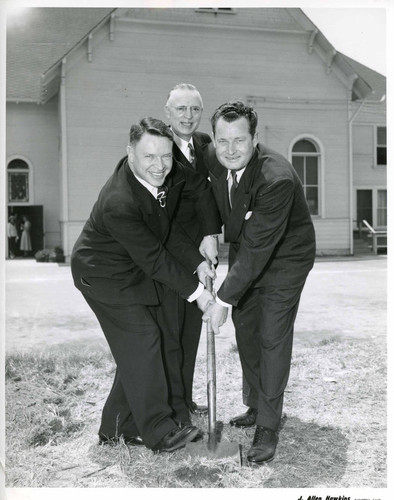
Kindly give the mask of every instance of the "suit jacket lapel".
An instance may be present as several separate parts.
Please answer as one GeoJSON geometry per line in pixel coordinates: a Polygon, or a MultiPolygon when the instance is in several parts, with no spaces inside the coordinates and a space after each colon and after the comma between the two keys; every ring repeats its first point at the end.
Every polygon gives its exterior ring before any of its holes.
{"type": "Polygon", "coordinates": [[[126,159],[124,166],[126,177],[133,194],[142,210],[143,216],[148,226],[157,237],[164,241],[168,235],[170,227],[169,216],[166,210],[160,207],[159,203],[154,198],[150,192],[135,178],[129,167],[126,159]]]}
{"type": "Polygon", "coordinates": [[[138,200],[142,208],[144,213],[148,214],[152,214],[153,211],[152,196],[144,186],[139,182],[131,171],[126,157],[123,167],[127,181],[131,188],[133,194],[138,200]]]}
{"type": "Polygon", "coordinates": [[[171,176],[168,176],[166,180],[166,184],[169,188],[167,196],[167,210],[168,216],[170,220],[172,219],[180,197],[182,189],[186,181],[183,179],[176,182],[174,180],[171,176]]]}
{"type": "Polygon", "coordinates": [[[258,169],[258,153],[255,151],[242,176],[235,195],[234,204],[225,225],[225,236],[227,241],[236,241],[238,238],[244,222],[246,214],[250,208],[252,197],[252,190],[254,178],[258,169]]]}
{"type": "Polygon", "coordinates": [[[208,176],[208,171],[205,165],[204,158],[204,153],[205,145],[201,143],[200,139],[197,135],[193,135],[193,141],[196,158],[196,168],[194,168],[187,157],[183,153],[174,141],[173,150],[174,159],[186,167],[191,169],[196,170],[206,177],[208,176]]]}
{"type": "Polygon", "coordinates": [[[199,137],[197,135],[193,135],[193,140],[196,157],[196,170],[206,177],[208,177],[208,170],[205,164],[204,158],[204,154],[205,144],[202,144],[199,137]]]}
{"type": "Polygon", "coordinates": [[[245,218],[246,213],[249,209],[252,196],[251,193],[246,191],[246,187],[245,182],[242,182],[245,175],[243,175],[239,184],[236,194],[233,207],[225,224],[225,237],[227,241],[236,241],[239,235],[243,225],[245,218]]]}
{"type": "Polygon", "coordinates": [[[173,144],[173,153],[174,159],[183,165],[191,166],[190,162],[188,160],[175,142],[173,144]]]}
{"type": "Polygon", "coordinates": [[[212,170],[210,173],[211,183],[217,203],[217,205],[220,211],[223,222],[226,223],[227,220],[230,214],[230,206],[228,192],[227,173],[227,169],[220,165],[219,164],[214,173],[212,170]]]}

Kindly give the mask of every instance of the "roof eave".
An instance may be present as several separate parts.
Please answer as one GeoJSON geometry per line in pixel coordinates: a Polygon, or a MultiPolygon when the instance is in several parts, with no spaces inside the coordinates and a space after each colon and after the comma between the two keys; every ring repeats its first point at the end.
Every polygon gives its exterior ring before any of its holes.
{"type": "Polygon", "coordinates": [[[59,91],[61,80],[61,68],[62,62],[86,42],[90,37],[110,20],[118,9],[113,9],[107,14],[88,32],[56,62],[41,75],[40,92],[41,99],[39,103],[44,104],[57,94],[59,91]]]}
{"type": "Polygon", "coordinates": [[[307,16],[300,8],[295,9],[288,9],[293,16],[310,35],[310,41],[308,47],[309,53],[315,52],[325,64],[327,75],[333,70],[350,91],[352,91],[352,96],[357,95],[360,99],[364,99],[374,91],[368,83],[355,69],[340,52],[336,51],[334,47],[319,29],[307,16]]]}

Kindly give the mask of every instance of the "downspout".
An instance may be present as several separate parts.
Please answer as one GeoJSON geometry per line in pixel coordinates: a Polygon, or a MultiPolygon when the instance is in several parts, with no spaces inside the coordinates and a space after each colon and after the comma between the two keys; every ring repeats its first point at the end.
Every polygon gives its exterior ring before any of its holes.
{"type": "Polygon", "coordinates": [[[61,156],[60,163],[61,167],[60,190],[61,207],[60,214],[60,220],[62,241],[64,252],[67,258],[69,253],[68,250],[69,241],[68,234],[68,227],[67,225],[69,217],[68,208],[68,173],[67,150],[67,131],[66,108],[66,58],[63,58],[61,65],[60,99],[60,152],[61,156]]]}
{"type": "Polygon", "coordinates": [[[349,91],[350,96],[348,100],[348,131],[349,145],[348,149],[349,153],[349,231],[350,251],[350,255],[353,255],[354,251],[353,232],[353,128],[353,123],[358,114],[365,103],[365,99],[363,99],[359,106],[351,117],[351,96],[352,90],[349,91]]]}

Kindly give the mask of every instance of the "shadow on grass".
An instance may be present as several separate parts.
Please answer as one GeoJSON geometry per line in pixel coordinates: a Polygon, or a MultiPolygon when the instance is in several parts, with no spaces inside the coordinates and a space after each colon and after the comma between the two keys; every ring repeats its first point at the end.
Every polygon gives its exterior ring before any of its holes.
{"type": "Polygon", "coordinates": [[[246,455],[253,439],[254,429],[227,429],[228,438],[241,444],[243,448],[243,467],[235,460],[215,460],[209,457],[191,458],[184,449],[174,454],[154,455],[143,447],[124,447],[117,446],[112,449],[95,447],[91,449],[94,462],[105,466],[122,463],[122,469],[129,487],[196,488],[295,488],[340,487],[347,465],[348,440],[339,429],[331,426],[320,426],[314,423],[301,421],[298,417],[282,419],[279,442],[275,458],[272,462],[262,466],[247,465],[246,455]]]}
{"type": "Polygon", "coordinates": [[[202,464],[200,465],[196,465],[192,468],[186,466],[180,468],[175,471],[175,476],[183,485],[183,487],[196,487],[200,488],[217,487],[221,487],[221,477],[223,473],[223,469],[221,467],[207,466],[202,464]]]}
{"type": "Polygon", "coordinates": [[[340,429],[330,426],[320,426],[311,422],[304,422],[298,418],[283,418],[275,460],[269,465],[272,469],[272,474],[264,483],[264,487],[279,488],[300,488],[324,486],[340,486],[340,481],[346,471],[347,461],[347,453],[349,442],[340,429]]]}
{"type": "Polygon", "coordinates": [[[347,466],[347,452],[349,444],[348,440],[339,429],[331,426],[320,426],[311,422],[304,422],[298,418],[284,417],[281,423],[277,452],[273,461],[263,466],[256,466],[248,465],[246,456],[252,442],[255,428],[238,431],[238,440],[235,432],[232,439],[242,444],[243,450],[243,466],[235,465],[228,466],[211,462],[210,467],[205,463],[196,463],[191,467],[183,466],[173,472],[182,487],[205,487],[222,488],[227,482],[231,487],[296,488],[309,488],[329,486],[339,487],[347,466]],[[223,481],[223,475],[227,476],[229,481],[223,481]],[[231,478],[236,470],[235,477],[231,478]]]}

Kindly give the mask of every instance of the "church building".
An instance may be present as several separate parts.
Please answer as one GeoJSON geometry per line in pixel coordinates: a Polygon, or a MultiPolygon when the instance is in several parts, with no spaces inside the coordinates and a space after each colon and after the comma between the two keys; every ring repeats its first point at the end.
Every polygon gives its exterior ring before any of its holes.
{"type": "Polygon", "coordinates": [[[386,145],[386,77],[339,52],[300,8],[29,8],[23,18],[9,18],[7,27],[6,164],[8,214],[25,215],[31,220],[33,251],[61,246],[67,259],[101,188],[126,150],[129,126],[147,115],[165,120],[164,107],[169,89],[181,82],[193,83],[199,90],[205,104],[200,130],[211,134],[209,118],[217,106],[229,100],[239,99],[252,105],[259,115],[259,140],[284,155],[295,167],[302,181],[316,231],[318,255],[353,255],[354,237],[364,218],[375,229],[387,228],[386,145]]]}

